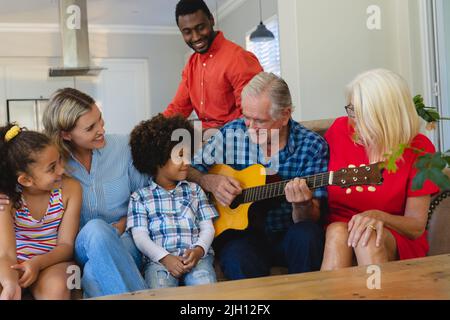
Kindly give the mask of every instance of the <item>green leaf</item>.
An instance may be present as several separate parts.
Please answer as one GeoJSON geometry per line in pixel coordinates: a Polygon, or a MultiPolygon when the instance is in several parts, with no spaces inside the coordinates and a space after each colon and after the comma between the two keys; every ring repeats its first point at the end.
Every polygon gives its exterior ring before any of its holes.
{"type": "Polygon", "coordinates": [[[435,152],[437,153],[433,154],[430,164],[431,167],[440,170],[438,171],[442,171],[447,165],[447,164],[446,160],[442,158],[442,154],[439,152],[435,152]]]}
{"type": "Polygon", "coordinates": [[[413,99],[413,100],[415,104],[419,103],[423,103],[423,99],[421,95],[416,95],[413,99]]]}
{"type": "Polygon", "coordinates": [[[426,171],[419,171],[416,175],[413,180],[412,189],[414,191],[419,190],[422,188],[426,178],[426,171]]]}
{"type": "Polygon", "coordinates": [[[424,103],[422,102],[418,102],[416,105],[417,108],[421,109],[425,109],[426,107],[424,103]]]}
{"type": "Polygon", "coordinates": [[[440,119],[440,114],[436,111],[431,109],[427,109],[425,110],[431,118],[435,121],[441,120],[440,119]]]}
{"type": "Polygon", "coordinates": [[[386,159],[385,163],[385,167],[390,173],[394,172],[395,173],[398,169],[396,163],[402,156],[406,148],[408,148],[408,145],[404,144],[400,144],[399,147],[390,154],[385,154],[386,159]]]}
{"type": "Polygon", "coordinates": [[[419,116],[427,122],[435,122],[439,120],[447,120],[447,118],[442,118],[437,110],[437,108],[425,105],[423,97],[419,94],[414,97],[413,100],[417,112],[419,116]]]}
{"type": "Polygon", "coordinates": [[[431,166],[432,156],[434,155],[430,154],[426,154],[417,158],[415,165],[415,167],[419,170],[425,170],[431,166]]]}
{"type": "Polygon", "coordinates": [[[450,190],[450,178],[442,171],[436,168],[433,168],[428,171],[427,175],[428,179],[435,183],[441,190],[450,190]]]}
{"type": "Polygon", "coordinates": [[[433,122],[433,118],[430,114],[425,111],[425,109],[417,109],[417,111],[420,117],[424,119],[427,122],[433,122]]]}
{"type": "Polygon", "coordinates": [[[447,165],[449,165],[450,167],[450,156],[444,156],[441,158],[445,160],[443,161],[446,161],[447,165]]]}

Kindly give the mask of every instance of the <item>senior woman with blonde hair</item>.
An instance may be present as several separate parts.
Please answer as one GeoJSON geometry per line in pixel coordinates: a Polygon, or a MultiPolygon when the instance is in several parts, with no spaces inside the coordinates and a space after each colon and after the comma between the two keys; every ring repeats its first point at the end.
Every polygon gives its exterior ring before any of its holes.
{"type": "Polygon", "coordinates": [[[405,80],[395,73],[384,69],[370,70],[358,76],[347,87],[347,117],[338,118],[329,129],[325,136],[330,148],[329,170],[335,170],[344,167],[357,167],[382,161],[402,144],[411,146],[396,163],[399,169],[395,172],[383,171],[384,183],[379,186],[367,186],[344,189],[332,186],[328,187],[330,213],[328,219],[324,257],[321,270],[329,270],[352,266],[355,262],[359,265],[377,264],[398,259],[406,259],[426,256],[428,249],[426,230],[427,214],[431,195],[439,189],[428,180],[420,190],[412,190],[412,181],[417,172],[414,165],[419,154],[435,152],[434,146],[428,138],[419,133],[420,123],[411,95],[405,80]],[[413,149],[424,150],[418,154],[413,149]]]}

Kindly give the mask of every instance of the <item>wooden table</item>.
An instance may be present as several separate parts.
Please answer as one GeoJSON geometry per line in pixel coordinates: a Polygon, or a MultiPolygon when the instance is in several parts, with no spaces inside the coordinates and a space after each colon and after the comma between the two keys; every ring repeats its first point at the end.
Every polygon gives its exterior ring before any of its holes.
{"type": "Polygon", "coordinates": [[[148,290],[127,294],[103,297],[100,299],[131,299],[172,300],[271,300],[283,299],[287,300],[300,299],[400,299],[450,299],[450,254],[416,259],[392,262],[380,265],[381,275],[381,289],[368,289],[366,280],[373,275],[367,272],[367,267],[354,267],[334,271],[275,276],[235,281],[226,281],[208,285],[148,290]]]}

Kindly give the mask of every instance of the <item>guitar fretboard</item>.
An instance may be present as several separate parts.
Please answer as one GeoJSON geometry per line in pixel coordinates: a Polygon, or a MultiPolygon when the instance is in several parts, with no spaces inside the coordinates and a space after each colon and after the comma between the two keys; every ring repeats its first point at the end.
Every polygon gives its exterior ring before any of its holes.
{"type": "MultiPolygon", "coordinates": [[[[254,202],[258,201],[277,197],[285,195],[285,186],[292,180],[283,181],[272,183],[261,186],[253,187],[243,190],[242,195],[243,203],[254,202]]],[[[305,179],[307,184],[310,189],[314,189],[330,185],[329,184],[330,171],[328,172],[319,174],[300,178],[305,179]]]]}

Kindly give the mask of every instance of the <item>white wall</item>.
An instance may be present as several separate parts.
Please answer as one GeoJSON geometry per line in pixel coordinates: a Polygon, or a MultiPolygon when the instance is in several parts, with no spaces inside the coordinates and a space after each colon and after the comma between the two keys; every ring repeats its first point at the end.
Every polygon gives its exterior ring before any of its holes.
{"type": "MultiPolygon", "coordinates": [[[[90,53],[93,58],[136,58],[148,60],[148,68],[150,91],[150,105],[151,113],[155,114],[163,110],[171,100],[175,93],[181,78],[181,72],[184,65],[184,54],[186,50],[186,46],[180,35],[134,34],[96,34],[90,33],[90,53]]],[[[62,52],[60,37],[59,33],[28,33],[12,32],[8,33],[0,32],[0,57],[56,57],[61,58],[62,52]]],[[[2,76],[0,71],[0,85],[2,85],[2,76]]]]}
{"type": "MultiPolygon", "coordinates": [[[[400,73],[410,82],[413,94],[423,92],[424,85],[421,66],[421,42],[418,21],[418,0],[262,0],[263,20],[278,13],[280,28],[282,75],[288,82],[297,108],[293,116],[298,120],[306,120],[335,117],[344,114],[344,86],[360,72],[377,67],[389,68],[400,73]],[[382,31],[369,31],[366,27],[367,7],[374,4],[379,5],[382,11],[382,31]]],[[[167,105],[175,94],[184,64],[187,48],[180,35],[130,34],[100,34],[91,32],[90,37],[91,56],[99,58],[142,58],[148,60],[150,108],[152,114],[162,111],[167,105]]],[[[0,57],[61,57],[61,45],[58,33],[0,33],[0,57]]],[[[246,0],[230,14],[224,17],[219,14],[219,29],[223,31],[227,38],[245,47],[245,34],[259,23],[258,0],[246,0]]],[[[0,69],[0,88],[4,81],[0,69]]]]}
{"type": "MultiPolygon", "coordinates": [[[[48,99],[57,89],[65,87],[74,87],[92,96],[102,110],[107,132],[112,133],[129,133],[137,123],[150,117],[148,63],[147,59],[110,59],[93,59],[92,64],[106,68],[97,77],[48,77],[48,68],[56,68],[60,63],[60,58],[24,57],[17,58],[0,58],[0,73],[2,77],[2,84],[0,88],[0,126],[7,121],[7,99],[21,100],[26,99],[48,99]]],[[[34,103],[29,101],[24,102],[10,101],[9,107],[10,122],[18,121],[20,125],[35,130],[41,130],[41,119],[38,119],[37,114],[34,109],[34,103]]],[[[41,112],[45,109],[47,102],[43,102],[41,112]]]]}
{"type": "Polygon", "coordinates": [[[424,0],[409,0],[407,4],[409,8],[409,35],[411,58],[411,75],[412,79],[411,90],[413,95],[418,94],[426,95],[426,88],[428,85],[425,81],[425,72],[423,63],[424,55],[424,44],[426,40],[421,33],[421,25],[420,27],[422,16],[420,9],[419,2],[424,0]]]}
{"type": "MultiPolygon", "coordinates": [[[[369,69],[381,67],[390,69],[403,75],[410,84],[414,85],[412,60],[421,58],[411,52],[418,43],[411,43],[411,39],[415,34],[411,27],[415,25],[417,17],[410,17],[410,11],[414,11],[415,7],[409,5],[407,0],[278,0],[280,28],[282,74],[292,89],[297,108],[294,114],[295,120],[308,120],[335,117],[343,115],[345,102],[344,93],[345,85],[358,74],[369,69]],[[370,31],[365,24],[369,16],[366,11],[370,5],[378,5],[381,10],[381,30],[370,31]]],[[[416,78],[417,87],[421,82],[416,78]]]]}

